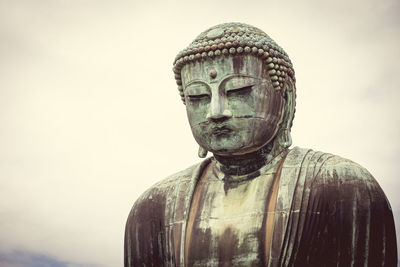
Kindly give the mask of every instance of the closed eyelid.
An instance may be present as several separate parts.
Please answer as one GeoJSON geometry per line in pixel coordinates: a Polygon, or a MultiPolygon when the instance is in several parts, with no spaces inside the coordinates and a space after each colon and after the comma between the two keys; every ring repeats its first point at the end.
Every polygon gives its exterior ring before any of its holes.
{"type": "Polygon", "coordinates": [[[196,84],[194,84],[194,83],[189,86],[186,86],[185,90],[184,91],[186,95],[196,96],[197,95],[209,95],[210,93],[209,87],[202,83],[196,84]]]}
{"type": "Polygon", "coordinates": [[[236,91],[238,90],[251,88],[257,84],[258,83],[244,83],[242,84],[237,86],[231,87],[226,87],[225,89],[227,92],[232,91],[236,91]]]}

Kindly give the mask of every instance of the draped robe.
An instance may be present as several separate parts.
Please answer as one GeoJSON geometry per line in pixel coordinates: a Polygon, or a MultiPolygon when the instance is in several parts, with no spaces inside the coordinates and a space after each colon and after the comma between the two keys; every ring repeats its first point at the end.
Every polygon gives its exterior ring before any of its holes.
{"type": "Polygon", "coordinates": [[[129,215],[126,226],[124,259],[126,267],[137,266],[346,266],[397,266],[396,240],[392,210],[380,186],[367,170],[354,162],[329,154],[295,147],[271,168],[260,172],[257,177],[241,182],[237,185],[213,178],[212,166],[214,159],[209,159],[171,176],[150,188],[136,201],[129,215]],[[233,193],[236,197],[237,207],[229,211],[229,205],[220,207],[233,193]],[[241,209],[241,206],[250,197],[254,204],[241,209]],[[243,200],[239,198],[243,191],[243,200]]]}

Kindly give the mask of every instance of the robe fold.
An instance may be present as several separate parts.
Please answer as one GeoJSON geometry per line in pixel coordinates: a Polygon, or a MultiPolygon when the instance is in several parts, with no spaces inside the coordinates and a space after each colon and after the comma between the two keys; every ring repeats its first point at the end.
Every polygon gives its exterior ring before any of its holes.
{"type": "MultiPolygon", "coordinates": [[[[189,214],[195,202],[213,208],[217,202],[213,202],[212,187],[202,190],[205,200],[198,202],[193,196],[200,184],[199,180],[212,161],[208,159],[183,171],[173,175],[151,187],[136,201],[129,215],[126,226],[124,260],[126,267],[137,266],[283,266],[397,266],[397,252],[394,222],[391,208],[380,186],[367,170],[352,161],[329,154],[295,147],[287,154],[279,171],[262,173],[254,179],[277,179],[277,191],[275,195],[265,194],[265,203],[268,207],[260,216],[269,217],[269,230],[272,234],[271,238],[257,238],[257,234],[252,235],[251,246],[259,246],[263,251],[246,261],[236,248],[237,255],[230,255],[230,261],[217,256],[225,251],[215,247],[208,248],[212,253],[195,254],[205,258],[188,261],[191,247],[187,242],[187,237],[198,224],[193,224],[193,219],[189,220],[189,214]]],[[[252,228],[256,234],[266,230],[261,224],[265,224],[267,220],[260,219],[259,227],[257,221],[250,212],[248,217],[243,216],[242,220],[255,224],[252,228]]],[[[230,239],[225,241],[226,247],[235,246],[246,247],[247,238],[238,245],[230,243],[230,239]]],[[[211,219],[211,212],[204,212],[204,221],[211,219]]],[[[264,184],[258,181],[245,181],[244,183],[264,184]]],[[[208,233],[218,241],[223,237],[208,233]]],[[[225,195],[221,193],[219,197],[223,199],[229,196],[225,190],[225,195]]],[[[198,242],[204,242],[200,235],[192,235],[199,238],[198,242]]],[[[206,182],[219,183],[211,180],[206,182]]]]}

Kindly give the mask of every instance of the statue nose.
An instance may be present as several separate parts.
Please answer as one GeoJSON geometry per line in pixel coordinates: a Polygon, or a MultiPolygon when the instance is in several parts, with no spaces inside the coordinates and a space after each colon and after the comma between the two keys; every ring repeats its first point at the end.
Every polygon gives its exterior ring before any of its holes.
{"type": "Polygon", "coordinates": [[[227,119],[231,117],[232,117],[232,112],[229,110],[226,109],[222,111],[224,112],[212,113],[208,113],[206,117],[209,120],[215,121],[219,121],[227,119]]]}
{"type": "Polygon", "coordinates": [[[226,107],[225,99],[221,98],[223,97],[212,97],[210,105],[210,109],[206,116],[207,120],[218,121],[227,119],[231,117],[232,117],[232,112],[228,109],[226,107]]]}

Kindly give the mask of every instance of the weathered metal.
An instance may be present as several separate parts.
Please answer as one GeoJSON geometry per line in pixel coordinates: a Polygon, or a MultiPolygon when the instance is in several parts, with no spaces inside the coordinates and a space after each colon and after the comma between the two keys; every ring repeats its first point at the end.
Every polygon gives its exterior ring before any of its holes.
{"type": "Polygon", "coordinates": [[[213,153],[213,157],[206,159],[201,163],[169,177],[146,191],[135,203],[128,218],[125,237],[125,266],[360,266],[397,266],[397,252],[393,216],[390,206],[382,190],[368,171],[354,162],[329,154],[296,147],[289,150],[291,144],[290,129],[294,115],[295,97],[294,73],[286,53],[259,29],[243,24],[232,23],[218,25],[204,32],[185,50],[178,55],[173,68],[183,98],[193,135],[200,146],[199,156],[204,157],[208,151],[213,153]]]}

